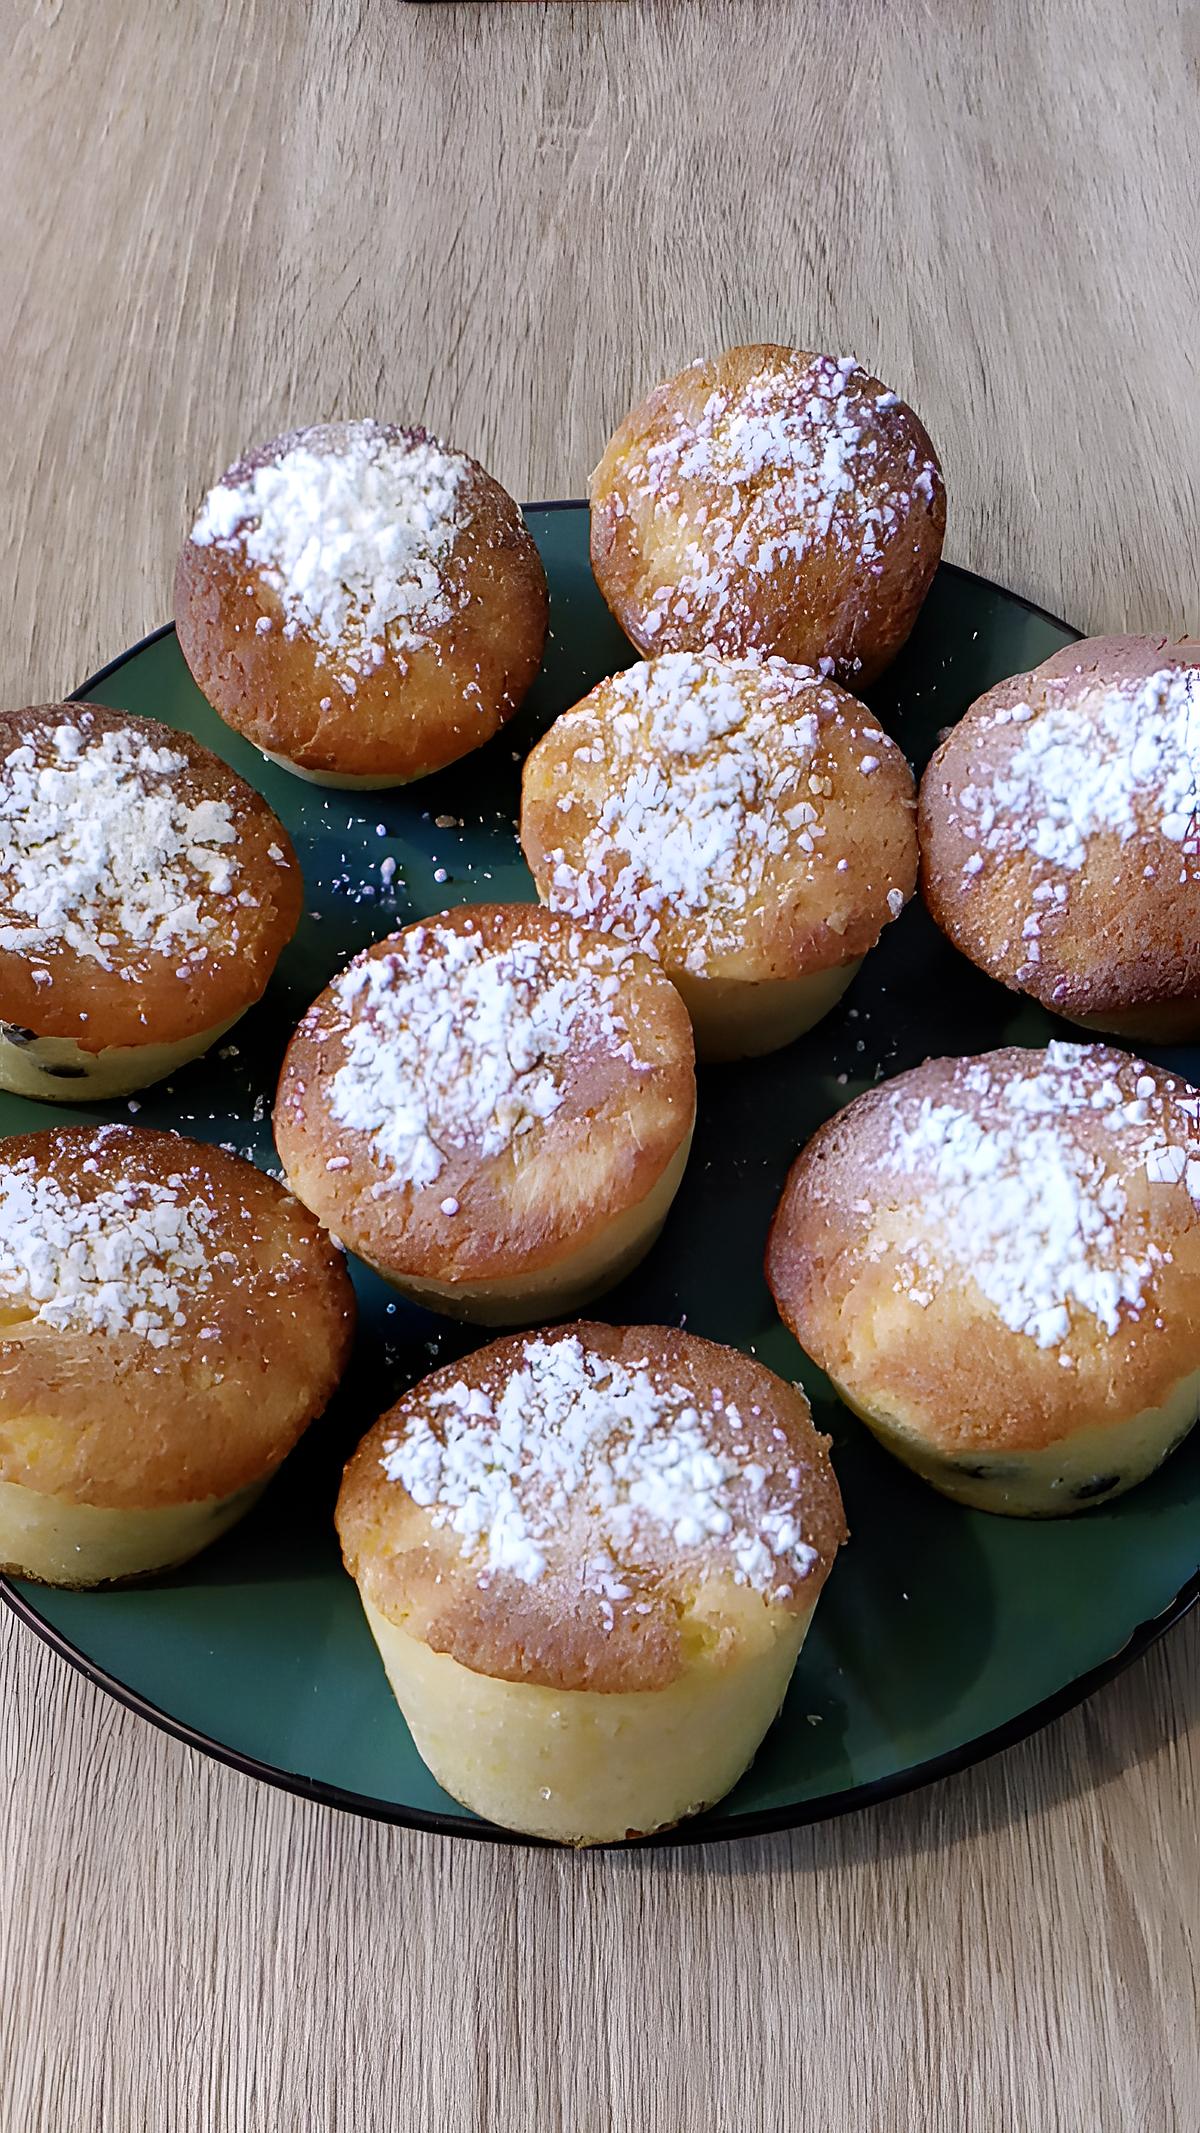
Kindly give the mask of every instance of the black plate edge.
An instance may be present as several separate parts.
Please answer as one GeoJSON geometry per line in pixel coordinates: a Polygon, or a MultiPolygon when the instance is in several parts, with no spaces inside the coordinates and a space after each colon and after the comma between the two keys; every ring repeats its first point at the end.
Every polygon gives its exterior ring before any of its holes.
{"type": "MultiPolygon", "coordinates": [[[[1161,1614],[1138,1626],[1117,1653],[1008,1722],[934,1758],[881,1779],[781,1810],[762,1810],[710,1828],[700,1821],[632,1844],[597,1847],[604,1850],[658,1850],[779,1833],[878,1805],[960,1773],[1015,1745],[1077,1707],[1140,1658],[1200,1601],[1199,1571],[1161,1614]]],[[[176,1720],[95,1665],[1,1576],[0,1601],[54,1652],[113,1699],[176,1740],[243,1774],[308,1801],[385,1823],[419,1831],[536,1848],[560,1849],[480,1820],[397,1807],[297,1773],[289,1773],[228,1748],[176,1720]]],[[[1032,600],[965,566],[942,560],[938,568],[1004,594],[1030,614],[1077,635],[1073,626],[1032,600]]],[[[157,627],[81,682],[67,700],[80,700],[153,643],[174,632],[173,621],[157,627]]],[[[525,513],[588,509],[587,499],[554,499],[525,504],[525,513]]]]}
{"type": "MultiPolygon", "coordinates": [[[[850,1789],[777,1810],[762,1810],[709,1826],[702,1819],[635,1842],[591,1847],[596,1850],[637,1852],[723,1842],[784,1832],[882,1804],[958,1774],[1017,1744],[1077,1707],[1145,1654],[1200,1601],[1200,1575],[1197,1571],[1162,1613],[1137,1627],[1117,1653],[1004,1724],[923,1763],[850,1789]]],[[[45,1619],[8,1579],[0,1576],[0,1600],[55,1653],[113,1699],[175,1739],[238,1772],[313,1803],[383,1823],[427,1833],[551,1850],[568,1849],[481,1820],[401,1807],[269,1765],[215,1741],[169,1715],[97,1666],[45,1619]]]]}

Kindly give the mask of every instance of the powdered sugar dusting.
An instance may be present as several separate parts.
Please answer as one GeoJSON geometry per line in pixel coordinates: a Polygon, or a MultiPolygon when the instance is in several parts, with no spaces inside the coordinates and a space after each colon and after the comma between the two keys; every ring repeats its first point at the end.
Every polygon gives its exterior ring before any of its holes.
{"type": "MultiPolygon", "coordinates": [[[[683,965],[702,973],[710,957],[740,946],[742,915],[762,891],[769,867],[785,856],[797,870],[816,865],[823,836],[822,805],[834,788],[816,767],[821,711],[833,703],[808,672],[776,658],[723,659],[711,654],[673,653],[633,665],[604,686],[612,706],[601,721],[586,702],[558,723],[563,736],[578,731],[581,760],[607,763],[611,789],[579,847],[548,852],[547,902],[658,951],[664,918],[692,920],[683,965]]],[[[568,813],[573,803],[568,790],[558,804],[568,813]]],[[[863,758],[875,770],[879,756],[863,758]]]]}
{"type": "Polygon", "coordinates": [[[680,514],[686,486],[689,503],[679,571],[652,594],[645,625],[654,634],[670,619],[692,626],[702,623],[714,644],[738,608],[738,579],[768,577],[782,565],[823,549],[851,557],[870,576],[881,573],[887,548],[915,513],[930,509],[941,480],[935,463],[912,452],[908,486],[898,487],[885,471],[892,428],[900,435],[909,418],[895,395],[878,392],[855,359],[796,353],[760,369],[736,395],[719,388],[711,392],[696,423],[678,417],[672,433],[649,448],[640,493],[658,511],[680,514]]]}
{"type": "Polygon", "coordinates": [[[631,1368],[589,1350],[575,1334],[554,1341],[533,1337],[524,1344],[520,1363],[494,1395],[461,1381],[429,1394],[401,1437],[384,1443],[383,1471],[460,1538],[462,1555],[478,1560],[480,1584],[503,1572],[532,1585],[541,1580],[566,1525],[587,1522],[587,1560],[581,1563],[582,1585],[611,1601],[630,1597],[629,1575],[660,1552],[664,1534],[682,1552],[720,1549],[738,1581],[769,1593],[805,1577],[818,1557],[800,1530],[799,1471],[736,1459],[721,1447],[724,1430],[743,1426],[737,1408],[716,1393],[706,1413],[691,1393],[646,1363],[631,1368]]]}
{"type": "Polygon", "coordinates": [[[201,942],[214,931],[215,917],[203,907],[205,897],[229,895],[236,883],[235,828],[228,803],[211,799],[189,801],[177,783],[190,767],[182,753],[149,744],[132,721],[127,728],[101,728],[82,711],[11,750],[0,767],[0,947],[32,954],[66,948],[106,969],[120,968],[130,946],[168,953],[201,942]]]}
{"type": "Polygon", "coordinates": [[[945,1274],[938,1255],[948,1248],[957,1272],[971,1275],[1007,1327],[1047,1349],[1067,1342],[1075,1314],[1083,1314],[1110,1336],[1144,1308],[1155,1271],[1170,1256],[1154,1240],[1152,1225],[1130,1210],[1144,1205],[1146,1185],[1184,1184],[1200,1205],[1200,1100],[1192,1090],[1143,1072],[1131,1092],[1118,1076],[1125,1062],[1107,1048],[1054,1043],[1015,1071],[1008,1054],[963,1063],[946,1100],[912,1097],[899,1085],[886,1158],[894,1173],[927,1179],[928,1228],[903,1246],[909,1276],[902,1284],[915,1301],[926,1305],[945,1274]]]}
{"type": "Polygon", "coordinates": [[[281,604],[285,638],[308,632],[318,655],[348,693],[388,655],[414,651],[452,617],[457,600],[444,570],[459,527],[468,461],[418,431],[404,432],[366,421],[294,433],[268,462],[211,490],[191,531],[192,542],[244,556],[281,604]]]}
{"type": "Polygon", "coordinates": [[[1139,684],[1109,687],[1082,701],[1065,694],[1071,682],[1058,682],[1037,707],[1025,702],[995,712],[989,725],[1018,727],[1018,742],[985,778],[965,785],[955,796],[957,810],[975,843],[962,868],[964,885],[987,879],[990,870],[1016,853],[1033,857],[1035,882],[1023,929],[1027,963],[1040,961],[1039,939],[1046,917],[1068,906],[1072,880],[1085,871],[1092,839],[1114,835],[1123,846],[1136,837],[1153,837],[1167,847],[1158,862],[1190,869],[1200,879],[1200,701],[1200,673],[1194,668],[1164,667],[1139,684]]]}
{"type": "MultiPolygon", "coordinates": [[[[185,1300],[210,1288],[212,1277],[207,1238],[215,1216],[205,1201],[187,1190],[182,1176],[163,1183],[130,1177],[83,1194],[40,1170],[32,1157],[0,1165],[0,1319],[30,1320],[58,1330],[107,1335],[134,1333],[156,1348],[166,1347],[174,1330],[185,1323],[185,1300]]],[[[95,1158],[84,1167],[97,1172],[95,1158]]]]}
{"type": "Polygon", "coordinates": [[[497,1155],[560,1108],[568,1059],[588,1042],[604,1042],[638,1065],[616,1004],[626,950],[615,944],[605,950],[573,937],[566,960],[535,934],[492,948],[478,934],[433,926],[411,928],[387,956],[360,958],[335,983],[336,1006],[348,1018],[342,1037],[343,1062],[332,1075],[328,1099],[335,1119],[367,1135],[392,1187],[432,1185],[450,1156],[469,1148],[485,1160],[497,1155]]]}

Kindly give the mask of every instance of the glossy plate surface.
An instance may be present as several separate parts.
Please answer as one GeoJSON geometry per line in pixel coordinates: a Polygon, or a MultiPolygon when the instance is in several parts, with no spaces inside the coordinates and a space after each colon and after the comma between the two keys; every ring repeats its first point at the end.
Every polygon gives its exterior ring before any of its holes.
{"type": "MultiPolygon", "coordinates": [[[[868,1803],[974,1761],[1065,1709],[1138,1653],[1199,1595],[1200,1429],[1153,1480],[1114,1505],[1065,1522],[1025,1523],[968,1512],[944,1501],[879,1451],[777,1323],[760,1268],[767,1225],[792,1155],[822,1119],[865,1086],[926,1058],[1073,1033],[973,972],[914,904],[888,932],[840,1007],[806,1039],[766,1060],[704,1070],[692,1162],[660,1243],[640,1269],[596,1308],[613,1322],[672,1322],[750,1350],[808,1387],[819,1427],[831,1432],[852,1535],[826,1591],[784,1710],[747,1777],[721,1807],[666,1841],[695,1841],[797,1823],[868,1803]]],[[[331,1518],[341,1467],[366,1425],[417,1376],[482,1340],[392,1300],[376,1278],[355,1267],[363,1317],[355,1363],[333,1410],[310,1433],[254,1513],[225,1541],[185,1569],[143,1587],[89,1596],[0,1584],[20,1615],[100,1684],[195,1745],[304,1794],[393,1820],[465,1835],[499,1836],[444,1795],[414,1752],[337,1551],[331,1518]]],[[[194,732],[262,790],[292,831],[307,880],[306,916],[264,1002],[232,1033],[231,1043],[141,1099],[138,1122],[231,1143],[262,1164],[274,1163],[268,1109],[291,1026],[336,968],[368,941],[451,902],[533,896],[514,836],[520,759],[549,720],[632,655],[590,579],[583,506],[536,506],[528,514],[550,576],[552,636],[543,675],[517,722],[467,763],[395,794],[324,793],[275,768],[223,726],[194,689],[170,629],[137,646],[80,693],[194,732]]],[[[942,730],[988,685],[1045,657],[1076,633],[1012,595],[955,568],[943,566],[908,649],[869,697],[919,768],[942,730]]],[[[47,1108],[0,1096],[0,1132],[49,1124],[47,1108]]],[[[1200,1056],[1179,1050],[1153,1055],[1197,1078],[1200,1056]]],[[[129,1117],[122,1104],[57,1114],[65,1118],[129,1117]]]]}

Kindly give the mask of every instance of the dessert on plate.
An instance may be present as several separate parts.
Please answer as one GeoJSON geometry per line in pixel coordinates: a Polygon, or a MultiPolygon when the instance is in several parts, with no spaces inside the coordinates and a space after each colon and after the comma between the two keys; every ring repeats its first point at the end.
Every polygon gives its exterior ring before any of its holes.
{"type": "Polygon", "coordinates": [[[974,703],[932,757],[920,789],[923,894],[936,921],[956,946],[989,975],[1071,1020],[1138,1041],[1184,1041],[1200,1035],[1200,644],[1172,644],[1157,638],[1109,637],[1070,645],[1033,670],[1001,683],[974,703]]]}
{"type": "Polygon", "coordinates": [[[642,1258],[658,1234],[684,1172],[695,1114],[694,1054],[684,1003],[656,963],[629,946],[534,905],[475,905],[441,913],[374,944],[331,982],[299,1026],[285,1057],[275,1107],[276,1144],[292,1189],[343,1242],[413,1301],[453,1315],[499,1325],[564,1313],[614,1284],[642,1258]]]}
{"type": "Polygon", "coordinates": [[[369,788],[398,785],[444,767],[486,742],[517,708],[540,669],[549,605],[544,570],[518,506],[478,463],[419,430],[363,421],[321,425],[280,436],[237,461],[207,494],[183,550],[176,575],[176,627],[185,658],[201,691],[226,722],[295,774],[326,785],[369,788]]]}
{"type": "Polygon", "coordinates": [[[659,386],[619,425],[591,481],[591,555],[596,582],[615,617],[640,652],[647,654],[712,647],[733,655],[753,650],[823,667],[855,685],[872,681],[906,641],[935,574],[945,529],[945,489],[933,445],[913,410],[852,359],[757,343],[697,362],[659,386]]]}
{"type": "Polygon", "coordinates": [[[769,1236],[766,1274],[784,1322],[885,1447],[945,1494],[976,1508],[1023,1516],[1052,1516],[1105,1504],[1150,1474],[1191,1429],[1200,1403],[1200,1093],[1179,1077],[1104,1045],[1056,1043],[1041,1051],[1011,1047],[973,1058],[932,1060],[860,1096],[818,1130],[792,1166],[769,1236]]]}
{"type": "Polygon", "coordinates": [[[781,1703],[845,1527],[839,1489],[803,1393],[744,1355],[672,1329],[578,1324],[499,1340],[418,1383],[374,1426],[346,1470],[336,1515],[344,1556],[416,1747],[441,1785],[476,1812],[517,1831],[575,1844],[607,1843],[670,1826],[723,1796],[748,1766],[781,1703]]]}
{"type": "Polygon", "coordinates": [[[235,1155],[170,1134],[107,1124],[15,1135],[0,1148],[0,1570],[52,1584],[81,1587],[118,1582],[179,1564],[219,1537],[250,1508],[288,1452],[331,1397],[347,1359],[354,1323],[353,1294],[342,1258],[313,1219],[278,1183],[235,1155]]]}
{"type": "Polygon", "coordinates": [[[702,652],[665,654],[608,678],[553,724],[525,762],[520,840],[546,905],[627,938],[658,958],[689,1006],[701,1058],[724,1059],[773,1050],[812,1026],[841,996],[868,951],[914,891],[917,869],[914,782],[902,753],[864,706],[836,685],[782,660],[702,652]]]}
{"type": "Polygon", "coordinates": [[[300,918],[303,883],[290,838],[262,797],[193,737],[148,719],[90,704],[66,703],[0,714],[0,1086],[17,1094],[66,1103],[107,1099],[151,1084],[208,1049],[261,995],[300,918]]]}

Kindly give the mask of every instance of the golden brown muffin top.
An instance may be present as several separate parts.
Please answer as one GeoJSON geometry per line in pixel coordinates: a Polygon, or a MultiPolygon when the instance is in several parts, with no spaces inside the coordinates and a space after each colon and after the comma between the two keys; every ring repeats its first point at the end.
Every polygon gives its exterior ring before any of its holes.
{"type": "Polygon", "coordinates": [[[732,653],[755,648],[800,660],[827,658],[838,671],[870,678],[905,637],[937,564],[945,523],[945,491],[933,446],[913,411],[853,360],[759,343],[693,364],[657,389],[618,426],[591,484],[593,564],[604,595],[639,649],[652,653],[710,645],[732,653]]]}
{"type": "Polygon", "coordinates": [[[1200,646],[1126,637],[1094,639],[1068,647],[1037,668],[1003,682],[974,703],[932,758],[920,787],[923,887],[934,916],[958,947],[995,977],[1070,1015],[1123,1014],[1157,1002],[1200,998],[1200,646]]]}
{"type": "Polygon", "coordinates": [[[192,737],[148,719],[92,705],[62,704],[0,714],[0,1018],[41,1035],[72,1038],[87,1051],[118,1044],[171,1043],[228,1018],[257,998],[299,918],[302,890],[296,855],[284,829],[260,795],[192,737]]]}
{"type": "Polygon", "coordinates": [[[629,947],[533,905],[476,905],[443,913],[374,944],[327,987],[296,1031],[285,1060],[275,1108],[276,1143],[292,1187],[342,1239],[388,1270],[442,1280],[485,1279],[549,1266],[647,1196],[687,1136],[695,1109],[694,1053],[688,1016],[678,995],[656,965],[629,947]]]}
{"type": "Polygon", "coordinates": [[[773,1634],[773,1617],[792,1617],[814,1606],[845,1530],[840,1493],[802,1392],[737,1352],[674,1330],[578,1324],[502,1339],[423,1380],[379,1421],[348,1466],[337,1512],[347,1565],[372,1604],[424,1642],[482,1673],[559,1687],[622,1690],[664,1687],[700,1650],[735,1652],[773,1634]]]}
{"type": "Polygon", "coordinates": [[[876,1409],[950,1448],[1038,1448],[1091,1423],[1124,1421],[1162,1401],[1200,1362],[1200,1093],[1179,1078],[1107,1046],[1053,1043],[1044,1051],[1011,1047],[976,1058],[933,1060],[857,1098],[819,1130],[794,1163],[771,1230],[767,1274],[782,1316],[805,1348],[860,1407],[876,1409]]]}
{"type": "Polygon", "coordinates": [[[318,772],[401,780],[425,774],[483,743],[515,709],[537,672],[546,633],[547,596],[544,570],[517,505],[478,463],[419,430],[366,421],[322,425],[278,437],[240,459],[206,497],[181,555],[176,581],[176,617],[182,651],[201,688],[223,717],[258,745],[318,772]]]}
{"type": "Polygon", "coordinates": [[[345,1362],[353,1329],[353,1296],[342,1258],[306,1210],[275,1181],[235,1155],[166,1133],[108,1124],[13,1136],[0,1149],[0,1479],[88,1504],[145,1508],[225,1496],[268,1473],[327,1402],[345,1362]]]}
{"type": "Polygon", "coordinates": [[[777,658],[728,658],[706,652],[667,654],[608,678],[553,725],[526,760],[520,836],[541,894],[548,905],[635,941],[673,970],[741,978],[794,977],[846,963],[864,954],[914,891],[917,861],[914,781],[902,753],[865,707],[839,688],[777,658]]]}
{"type": "Polygon", "coordinates": [[[366,421],[320,425],[283,435],[238,462],[206,496],[189,536],[193,547],[217,547],[248,565],[275,600],[255,626],[262,635],[278,628],[288,640],[305,632],[346,696],[390,653],[416,652],[448,620],[466,593],[448,574],[459,526],[468,509],[474,462],[421,431],[366,421]]]}

